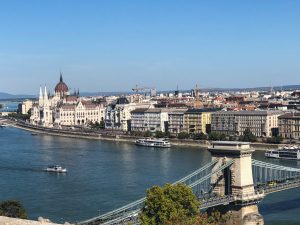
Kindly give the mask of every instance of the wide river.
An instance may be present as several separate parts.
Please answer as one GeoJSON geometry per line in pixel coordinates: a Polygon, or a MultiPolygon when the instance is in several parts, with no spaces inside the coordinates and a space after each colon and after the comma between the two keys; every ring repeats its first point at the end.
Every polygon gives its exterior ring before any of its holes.
{"type": "MultiPolygon", "coordinates": [[[[122,143],[105,141],[65,138],[43,135],[32,136],[30,132],[9,127],[0,129],[0,200],[13,199],[20,200],[24,205],[30,218],[35,219],[40,215],[55,222],[62,222],[66,221],[75,222],[99,215],[144,196],[146,189],[154,185],[161,185],[168,182],[173,182],[202,166],[210,161],[210,153],[205,149],[186,147],[174,147],[170,149],[154,150],[150,148],[138,147],[130,143],[122,143]],[[65,175],[50,174],[42,171],[47,165],[55,163],[60,164],[67,168],[69,172],[65,175]]],[[[264,216],[265,224],[282,224],[286,225],[300,224],[300,188],[271,195],[264,199],[259,206],[260,213],[264,216]]],[[[300,167],[300,163],[292,161],[268,160],[274,163],[296,167],[300,167]]],[[[255,152],[254,158],[267,161],[264,156],[263,152],[255,152]]]]}

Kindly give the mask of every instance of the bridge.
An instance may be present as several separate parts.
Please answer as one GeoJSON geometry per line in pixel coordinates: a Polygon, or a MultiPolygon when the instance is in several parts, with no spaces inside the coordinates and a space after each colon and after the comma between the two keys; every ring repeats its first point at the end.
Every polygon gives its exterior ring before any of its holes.
{"type": "MultiPolygon", "coordinates": [[[[213,142],[211,147],[208,148],[212,155],[212,159],[209,163],[181,179],[172,184],[180,183],[188,185],[193,191],[201,203],[200,208],[202,210],[213,208],[231,213],[233,221],[241,221],[235,224],[247,224],[247,219],[255,217],[255,224],[263,224],[263,220],[258,211],[257,204],[267,195],[282,191],[300,187],[300,169],[273,164],[252,159],[252,154],[254,150],[250,148],[250,144],[241,142],[213,142]]],[[[146,198],[142,198],[122,207],[93,218],[77,223],[79,225],[110,225],[125,224],[129,223],[134,224],[139,224],[138,216],[142,209],[146,198]]]]}

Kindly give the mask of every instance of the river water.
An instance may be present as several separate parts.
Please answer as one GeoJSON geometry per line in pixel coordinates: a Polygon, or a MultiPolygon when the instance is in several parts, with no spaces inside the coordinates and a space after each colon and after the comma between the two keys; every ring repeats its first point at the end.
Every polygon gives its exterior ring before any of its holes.
{"type": "MultiPolygon", "coordinates": [[[[161,185],[168,182],[173,182],[204,165],[210,160],[210,153],[203,149],[187,147],[174,147],[170,149],[154,150],[150,148],[138,147],[132,144],[128,143],[66,138],[43,135],[32,136],[29,132],[10,127],[0,129],[0,200],[11,199],[20,200],[24,205],[31,219],[36,219],[39,215],[56,222],[68,221],[73,222],[80,221],[109,211],[144,196],[146,189],[154,185],[161,185]],[[61,164],[70,171],[65,175],[50,174],[42,171],[48,164],[61,164]]],[[[259,204],[259,209],[265,220],[265,224],[300,224],[300,189],[278,193],[267,197],[259,204]]],[[[292,161],[267,160],[274,163],[292,166],[300,168],[300,163],[292,161]]],[[[264,157],[263,152],[255,152],[254,158],[267,161],[264,157]]]]}

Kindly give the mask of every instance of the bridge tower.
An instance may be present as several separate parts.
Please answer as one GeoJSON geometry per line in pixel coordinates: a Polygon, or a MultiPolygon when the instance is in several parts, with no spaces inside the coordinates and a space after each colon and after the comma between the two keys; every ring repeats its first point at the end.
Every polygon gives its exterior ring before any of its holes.
{"type": "Polygon", "coordinates": [[[218,210],[225,212],[225,211],[230,212],[232,219],[229,224],[240,224],[247,225],[252,223],[261,225],[263,222],[262,216],[258,213],[257,203],[264,197],[264,193],[257,193],[254,188],[252,169],[252,154],[254,150],[250,148],[250,143],[238,142],[221,141],[219,142],[213,142],[211,147],[208,148],[212,155],[212,160],[218,160],[218,161],[212,170],[212,172],[216,171],[222,164],[232,162],[232,165],[221,172],[213,175],[211,179],[211,183],[213,187],[213,192],[219,196],[230,195],[234,196],[235,202],[225,207],[218,208],[218,210]],[[256,220],[251,222],[250,219],[256,220]]]}

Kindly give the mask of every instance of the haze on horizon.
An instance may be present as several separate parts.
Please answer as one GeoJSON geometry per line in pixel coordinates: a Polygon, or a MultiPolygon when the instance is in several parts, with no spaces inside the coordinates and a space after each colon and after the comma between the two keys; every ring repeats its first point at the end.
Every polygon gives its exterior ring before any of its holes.
{"type": "Polygon", "coordinates": [[[62,0],[40,1],[32,0],[22,1],[1,1],[0,16],[0,92],[36,94],[40,86],[45,84],[52,91],[59,78],[60,70],[69,87],[91,92],[104,91],[128,91],[136,85],[155,87],[159,90],[174,90],[178,84],[180,89],[190,89],[197,84],[203,88],[220,88],[274,86],[293,84],[300,84],[300,1],[199,1],[195,0],[187,1],[149,1],[127,0],[100,1],[92,0],[82,1],[62,0]]]}

